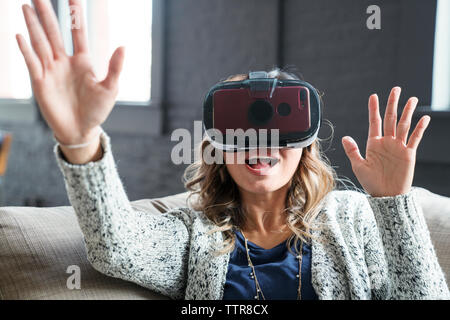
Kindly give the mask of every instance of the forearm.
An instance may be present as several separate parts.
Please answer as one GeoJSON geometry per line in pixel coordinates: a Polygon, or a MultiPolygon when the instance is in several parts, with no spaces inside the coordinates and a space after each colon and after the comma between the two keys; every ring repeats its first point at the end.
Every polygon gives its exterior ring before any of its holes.
{"type": "Polygon", "coordinates": [[[72,164],[82,165],[91,162],[95,162],[100,160],[103,156],[103,150],[100,141],[100,137],[98,137],[92,144],[86,147],[82,148],[75,149],[71,149],[61,146],[60,147],[66,161],[72,164]]]}
{"type": "MultiPolygon", "coordinates": [[[[80,165],[86,164],[90,162],[95,162],[100,160],[103,156],[103,149],[101,143],[101,135],[102,131],[100,127],[98,127],[92,131],[92,133],[87,136],[82,140],[87,141],[89,144],[83,147],[75,148],[71,148],[67,147],[63,144],[59,144],[59,147],[66,161],[71,164],[80,165]]],[[[69,143],[72,144],[77,144],[75,143],[69,143]]]]}
{"type": "Polygon", "coordinates": [[[79,224],[84,236],[89,261],[99,271],[111,276],[130,281],[175,298],[182,298],[185,284],[185,277],[189,238],[187,225],[191,225],[189,213],[181,210],[175,210],[164,214],[138,211],[133,208],[127,196],[121,181],[111,152],[109,138],[105,133],[101,135],[101,146],[104,155],[96,162],[90,162],[83,165],[76,165],[68,163],[62,158],[59,149],[55,148],[58,163],[64,175],[67,190],[70,201],[77,215],[79,224]]]}
{"type": "Polygon", "coordinates": [[[392,296],[395,299],[449,299],[449,294],[444,275],[438,261],[422,211],[414,196],[413,190],[406,194],[393,197],[367,197],[373,211],[380,233],[387,264],[392,296]]]}
{"type": "Polygon", "coordinates": [[[67,193],[70,201],[77,215],[79,223],[84,235],[89,251],[99,256],[108,255],[107,250],[112,249],[111,243],[117,242],[114,238],[120,235],[120,231],[116,230],[117,225],[125,225],[132,222],[132,209],[117,172],[110,148],[109,138],[105,134],[102,138],[98,137],[98,145],[92,144],[84,149],[92,154],[82,154],[83,149],[65,149],[59,145],[54,148],[58,164],[64,176],[67,193]],[[97,247],[102,251],[97,253],[97,247]],[[129,217],[128,221],[123,217],[129,217]],[[89,162],[88,158],[94,159],[89,162]]]}

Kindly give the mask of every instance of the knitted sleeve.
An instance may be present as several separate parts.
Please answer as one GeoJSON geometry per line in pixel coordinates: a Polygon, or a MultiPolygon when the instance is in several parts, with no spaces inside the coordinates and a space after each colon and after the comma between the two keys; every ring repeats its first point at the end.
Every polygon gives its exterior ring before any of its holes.
{"type": "Polygon", "coordinates": [[[137,211],[133,209],[122,184],[113,158],[109,137],[106,133],[102,133],[101,142],[104,152],[102,159],[97,162],[92,162],[85,165],[73,165],[67,162],[56,144],[54,151],[58,164],[63,174],[68,196],[77,216],[79,224],[83,233],[88,259],[95,269],[107,275],[133,282],[174,299],[182,299],[185,291],[191,217],[189,209],[176,209],[163,214],[137,211]]]}
{"type": "Polygon", "coordinates": [[[415,198],[414,186],[407,194],[389,197],[373,197],[366,195],[362,205],[368,213],[364,230],[364,247],[373,295],[375,299],[449,299],[450,297],[444,274],[439,264],[423,214],[422,210],[415,198]]]}

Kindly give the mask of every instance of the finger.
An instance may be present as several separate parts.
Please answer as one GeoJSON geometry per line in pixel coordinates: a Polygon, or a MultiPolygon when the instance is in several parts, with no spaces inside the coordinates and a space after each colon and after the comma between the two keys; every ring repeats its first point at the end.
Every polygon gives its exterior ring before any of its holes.
{"type": "Polygon", "coordinates": [[[396,135],[397,109],[397,108],[399,97],[401,92],[401,88],[399,87],[394,87],[391,91],[388,101],[387,107],[385,112],[384,121],[384,136],[390,136],[395,137],[396,135]]]}
{"type": "Polygon", "coordinates": [[[35,10],[28,5],[22,6],[25,19],[31,42],[33,48],[40,60],[44,69],[50,65],[53,61],[53,54],[50,45],[36,14],[35,10]]]}
{"type": "Polygon", "coordinates": [[[353,169],[354,168],[361,164],[365,161],[362,157],[359,150],[357,143],[350,137],[347,136],[342,138],[342,142],[345,152],[351,163],[353,169]]]}
{"type": "Polygon", "coordinates": [[[380,116],[379,109],[379,102],[377,94],[373,94],[369,99],[369,134],[369,138],[378,137],[382,135],[381,126],[382,121],[380,116]]]}
{"type": "Polygon", "coordinates": [[[412,116],[419,100],[415,97],[411,97],[408,101],[404,109],[401,117],[398,123],[397,130],[397,138],[402,140],[401,141],[406,145],[408,135],[410,128],[412,116]]]}
{"type": "Polygon", "coordinates": [[[425,131],[429,124],[431,120],[431,116],[423,116],[419,121],[409,139],[407,146],[408,148],[416,150],[423,136],[424,131],[425,131]]]}
{"type": "Polygon", "coordinates": [[[64,44],[61,35],[57,18],[52,6],[49,0],[33,0],[41,21],[44,30],[46,34],[52,48],[55,59],[65,54],[64,44]]]}
{"type": "Polygon", "coordinates": [[[102,85],[110,90],[118,85],[119,78],[123,67],[124,58],[125,54],[125,48],[123,47],[118,47],[120,48],[116,49],[112,56],[110,61],[108,73],[104,81],[102,81],[102,85]]]}
{"type": "Polygon", "coordinates": [[[42,66],[40,61],[38,57],[34,51],[30,48],[26,42],[24,37],[22,35],[18,34],[17,36],[16,34],[16,39],[21,52],[24,57],[26,64],[30,74],[31,81],[41,78],[42,74],[42,66]]]}
{"type": "Polygon", "coordinates": [[[86,25],[83,8],[80,0],[69,0],[70,11],[72,20],[72,34],[73,42],[74,54],[80,53],[84,53],[88,52],[88,45],[86,25]]]}

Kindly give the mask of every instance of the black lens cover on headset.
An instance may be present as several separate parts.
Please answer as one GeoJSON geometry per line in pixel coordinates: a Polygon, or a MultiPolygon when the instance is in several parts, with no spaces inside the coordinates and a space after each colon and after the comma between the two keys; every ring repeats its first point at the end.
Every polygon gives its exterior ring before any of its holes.
{"type": "Polygon", "coordinates": [[[248,80],[240,81],[220,82],[212,87],[206,96],[203,106],[203,124],[207,137],[214,147],[227,151],[242,151],[260,148],[301,148],[306,147],[313,143],[316,138],[321,125],[322,117],[321,101],[315,88],[310,84],[301,80],[282,80],[274,78],[268,78],[268,73],[263,72],[251,72],[248,80]]]}

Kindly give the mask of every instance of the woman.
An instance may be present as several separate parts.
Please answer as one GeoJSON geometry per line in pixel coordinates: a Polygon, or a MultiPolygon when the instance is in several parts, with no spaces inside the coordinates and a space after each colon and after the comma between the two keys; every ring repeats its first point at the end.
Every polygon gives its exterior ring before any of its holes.
{"type": "MultiPolygon", "coordinates": [[[[430,119],[423,116],[407,141],[412,115],[417,104],[417,98],[409,99],[397,127],[396,111],[401,88],[394,88],[390,95],[384,121],[383,137],[377,95],[372,95],[369,100],[369,135],[365,159],[361,157],[356,143],[348,136],[341,141],[355,174],[367,193],[335,190],[335,173],[321,155],[318,141],[306,148],[271,150],[269,156],[277,159],[273,175],[261,176],[252,175],[246,164],[233,164],[235,153],[224,153],[225,164],[208,165],[201,160],[188,169],[186,186],[197,196],[191,208],[181,208],[159,215],[136,211],[132,208],[122,185],[113,159],[109,137],[100,127],[113,108],[124,57],[124,48],[117,49],[111,59],[108,75],[102,82],[96,79],[89,59],[84,21],[80,29],[73,29],[74,57],[68,57],[65,53],[57,21],[48,0],[35,0],[41,23],[31,6],[23,7],[33,49],[28,47],[22,36],[18,35],[17,40],[29,70],[35,95],[43,115],[59,143],[55,147],[55,153],[66,182],[67,191],[85,238],[89,261],[100,272],[136,283],[176,299],[441,299],[450,297],[443,273],[438,263],[422,213],[416,201],[412,187],[416,150],[430,119]]],[[[274,70],[270,77],[289,78],[289,74],[274,70]]],[[[227,80],[242,80],[246,76],[233,76],[227,80]]],[[[80,6],[79,0],[71,0],[69,4],[80,6]]],[[[205,140],[202,149],[209,145],[205,140]]]]}

